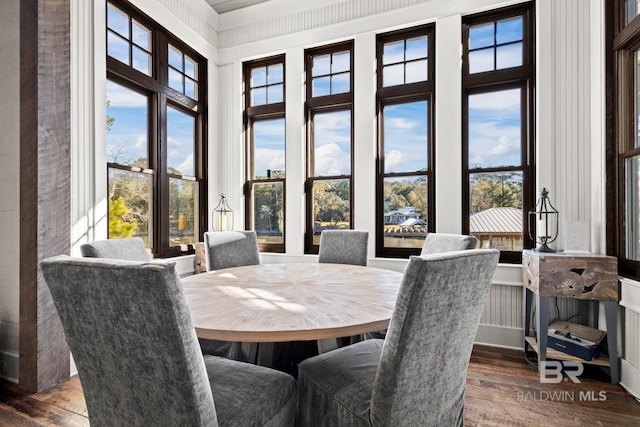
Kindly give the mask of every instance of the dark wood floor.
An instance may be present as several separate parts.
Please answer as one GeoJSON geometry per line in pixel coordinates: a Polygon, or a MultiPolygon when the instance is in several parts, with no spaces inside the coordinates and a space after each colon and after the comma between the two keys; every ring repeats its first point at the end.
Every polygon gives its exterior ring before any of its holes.
{"type": "MultiPolygon", "coordinates": [[[[466,389],[465,426],[478,426],[640,426],[640,404],[620,386],[611,385],[597,368],[586,370],[579,385],[567,380],[557,384],[541,384],[536,369],[526,362],[522,352],[481,346],[476,346],[472,355],[466,389]]],[[[79,380],[75,377],[70,380],[45,392],[34,394],[26,393],[14,384],[0,381],[0,426],[89,426],[86,408],[79,380]]]]}

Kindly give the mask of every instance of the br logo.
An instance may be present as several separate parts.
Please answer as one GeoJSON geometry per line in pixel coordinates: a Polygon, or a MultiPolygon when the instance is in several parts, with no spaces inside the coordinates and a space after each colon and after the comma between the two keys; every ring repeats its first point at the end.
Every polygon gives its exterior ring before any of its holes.
{"type": "Polygon", "coordinates": [[[559,383],[563,381],[563,373],[574,383],[582,383],[578,378],[584,371],[584,367],[581,362],[573,361],[541,361],[539,369],[540,383],[559,383]]]}

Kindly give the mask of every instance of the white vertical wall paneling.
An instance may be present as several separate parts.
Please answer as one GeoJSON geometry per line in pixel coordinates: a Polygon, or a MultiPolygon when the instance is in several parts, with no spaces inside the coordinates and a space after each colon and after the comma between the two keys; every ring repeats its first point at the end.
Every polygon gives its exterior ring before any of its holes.
{"type": "Polygon", "coordinates": [[[452,192],[457,195],[462,187],[461,175],[462,137],[461,133],[462,125],[461,99],[462,95],[461,83],[462,79],[461,62],[461,30],[462,20],[460,15],[456,15],[436,19],[436,72],[435,109],[436,113],[435,126],[435,135],[436,146],[435,150],[436,164],[435,168],[436,186],[436,232],[457,233],[461,232],[462,216],[462,202],[460,197],[451,197],[452,192]]]}
{"type": "Polygon", "coordinates": [[[286,201],[285,210],[286,220],[285,245],[287,254],[301,256],[304,252],[304,242],[302,237],[305,230],[305,196],[304,192],[306,144],[305,133],[305,115],[303,107],[305,97],[304,74],[304,56],[303,49],[290,49],[285,52],[286,103],[285,107],[286,131],[286,201]]]}
{"type": "MultiPolygon", "coordinates": [[[[354,71],[354,121],[357,125],[355,129],[354,158],[354,228],[363,230],[375,230],[375,212],[376,200],[375,173],[377,137],[376,126],[376,106],[375,97],[371,95],[376,93],[376,36],[372,33],[365,34],[356,36],[354,50],[358,59],[354,71]]],[[[375,233],[370,231],[368,249],[369,257],[373,257],[375,253],[375,233]]]]}
{"type": "Polygon", "coordinates": [[[71,210],[71,255],[80,256],[79,246],[83,243],[94,240],[94,180],[85,178],[95,176],[94,165],[94,145],[86,141],[94,141],[95,130],[94,126],[95,110],[94,85],[95,75],[93,58],[94,10],[94,3],[75,0],[71,3],[71,19],[74,24],[71,28],[71,126],[71,181],[72,185],[71,210]]]}
{"type": "Polygon", "coordinates": [[[624,325],[622,329],[623,348],[621,354],[621,385],[637,398],[640,398],[640,338],[637,331],[640,330],[640,282],[628,279],[621,279],[621,294],[620,305],[624,308],[622,311],[622,321],[624,325]]]}
{"type": "Polygon", "coordinates": [[[595,253],[606,253],[606,237],[605,230],[606,208],[605,127],[605,83],[605,42],[604,3],[600,0],[591,0],[590,4],[589,47],[591,54],[589,69],[590,73],[591,114],[590,119],[590,144],[591,156],[589,160],[591,173],[591,251],[595,253]]]}

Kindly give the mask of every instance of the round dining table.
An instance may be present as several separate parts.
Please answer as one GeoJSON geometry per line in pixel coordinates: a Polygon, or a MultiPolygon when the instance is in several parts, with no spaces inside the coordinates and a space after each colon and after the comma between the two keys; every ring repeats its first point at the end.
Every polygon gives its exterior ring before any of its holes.
{"type": "Polygon", "coordinates": [[[402,278],[402,273],[376,268],[343,264],[315,263],[283,263],[254,265],[230,268],[193,275],[182,279],[183,290],[198,338],[249,343],[267,343],[312,340],[317,340],[320,353],[335,348],[337,338],[358,335],[383,329],[387,327],[392,314],[402,278]]]}

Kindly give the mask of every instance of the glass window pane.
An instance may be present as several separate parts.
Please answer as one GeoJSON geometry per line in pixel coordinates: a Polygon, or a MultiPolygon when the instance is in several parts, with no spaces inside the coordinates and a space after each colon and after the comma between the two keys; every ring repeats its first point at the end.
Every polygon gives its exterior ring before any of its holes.
{"type": "Polygon", "coordinates": [[[322,77],[320,78],[313,78],[312,83],[313,87],[312,88],[312,96],[314,97],[330,95],[331,93],[331,86],[330,88],[331,81],[331,77],[322,77]]]}
{"type": "Polygon", "coordinates": [[[630,23],[640,12],[640,0],[625,0],[625,25],[630,23]]]}
{"type": "Polygon", "coordinates": [[[284,87],[281,83],[277,85],[267,87],[267,102],[271,104],[272,103],[277,103],[285,101],[283,95],[284,87]]]}
{"type": "Polygon", "coordinates": [[[117,35],[111,32],[108,32],[107,37],[107,51],[108,55],[117,60],[125,64],[130,65],[129,60],[129,43],[117,35]]]}
{"type": "Polygon", "coordinates": [[[325,176],[350,175],[351,171],[351,111],[342,111],[316,114],[313,119],[314,162],[314,171],[313,176],[325,176]]]}
{"type": "Polygon", "coordinates": [[[523,40],[523,19],[521,15],[517,17],[511,18],[503,20],[497,22],[496,29],[496,43],[500,44],[523,40]]]}
{"type": "Polygon", "coordinates": [[[401,62],[405,61],[404,60],[404,39],[399,41],[390,42],[384,44],[383,49],[383,65],[401,62]]]}
{"type": "Polygon", "coordinates": [[[169,87],[170,87],[182,93],[184,92],[183,81],[183,74],[170,67],[169,67],[168,71],[169,83],[169,87]]]}
{"type": "Polygon", "coordinates": [[[428,60],[420,60],[406,63],[406,83],[412,83],[424,81],[428,80],[428,60]]]}
{"type": "Polygon", "coordinates": [[[634,61],[635,67],[633,67],[634,73],[635,90],[634,93],[634,105],[635,113],[634,115],[635,119],[634,130],[635,128],[634,137],[634,148],[640,147],[640,49],[634,53],[634,61]]]}
{"type": "Polygon", "coordinates": [[[350,229],[350,187],[349,180],[344,179],[342,180],[322,180],[314,181],[313,186],[313,220],[314,226],[313,245],[319,245],[321,232],[326,229],[350,229]]]}
{"type": "Polygon", "coordinates": [[[272,183],[253,183],[253,217],[254,221],[253,228],[256,231],[259,243],[284,244],[284,183],[280,182],[272,183]]]}
{"type": "Polygon", "coordinates": [[[626,221],[624,221],[625,227],[625,234],[626,258],[632,260],[640,260],[640,166],[640,156],[636,156],[625,160],[625,189],[626,221]]]}
{"type": "Polygon", "coordinates": [[[384,146],[384,173],[392,173],[425,171],[428,167],[427,151],[428,143],[428,101],[421,101],[409,103],[383,106],[384,146]]]}
{"type": "Polygon", "coordinates": [[[267,88],[263,87],[262,88],[252,89],[251,92],[251,106],[265,105],[267,102],[267,97],[266,89],[267,88]]]}
{"type": "Polygon", "coordinates": [[[404,64],[397,64],[399,65],[383,66],[383,86],[386,87],[404,84],[404,64]]]}
{"type": "Polygon", "coordinates": [[[143,168],[148,168],[148,100],[146,96],[111,81],[107,79],[106,88],[106,105],[107,127],[106,131],[107,155],[107,162],[143,168]]]}
{"type": "Polygon", "coordinates": [[[129,30],[129,16],[111,4],[109,2],[107,5],[107,27],[111,30],[119,34],[126,39],[130,41],[129,30]]]}
{"type": "Polygon", "coordinates": [[[266,85],[266,67],[259,67],[251,70],[251,87],[263,86],[266,85]]]}
{"type": "Polygon", "coordinates": [[[169,178],[169,246],[176,246],[196,243],[198,240],[198,232],[194,213],[198,212],[198,183],[193,181],[189,181],[173,178],[169,178]]]}
{"type": "Polygon", "coordinates": [[[197,100],[197,83],[189,78],[185,78],[185,89],[184,94],[189,97],[193,99],[197,100]]]}
{"type": "Polygon", "coordinates": [[[184,59],[184,63],[185,67],[184,72],[186,75],[192,79],[197,80],[196,75],[197,66],[196,62],[187,56],[185,56],[184,59]]]}
{"type": "Polygon", "coordinates": [[[151,31],[139,23],[135,21],[132,21],[133,41],[135,44],[149,52],[151,51],[151,46],[150,42],[151,38],[151,31]]]}
{"type": "Polygon", "coordinates": [[[332,64],[331,73],[338,73],[348,71],[350,70],[350,51],[345,51],[347,52],[334,53],[332,57],[332,64]]]}
{"type": "Polygon", "coordinates": [[[132,50],[132,56],[133,62],[132,67],[137,70],[147,75],[151,75],[151,55],[145,51],[138,48],[138,47],[134,46],[132,50]]]}
{"type": "Polygon", "coordinates": [[[485,248],[495,248],[501,250],[517,251],[522,250],[522,237],[523,213],[522,209],[523,189],[523,172],[502,172],[500,173],[490,173],[470,174],[469,178],[470,192],[470,234],[478,237],[478,247],[485,248]]]}
{"type": "Polygon", "coordinates": [[[522,66],[523,56],[522,43],[516,43],[498,47],[496,53],[496,68],[501,69],[522,66]]]}
{"type": "Polygon", "coordinates": [[[428,58],[428,38],[425,36],[417,38],[409,39],[406,42],[406,61],[422,58],[428,58]]]}
{"type": "Polygon", "coordinates": [[[516,89],[505,90],[471,95],[468,98],[468,114],[469,168],[478,168],[510,166],[521,166],[521,139],[522,129],[521,106],[521,89],[516,89]]]}
{"type": "Polygon", "coordinates": [[[195,118],[168,105],[167,110],[167,172],[178,175],[191,176],[195,176],[195,162],[194,158],[195,138],[195,118]]]}
{"type": "Polygon", "coordinates": [[[494,34],[494,23],[493,22],[489,23],[483,24],[469,27],[469,49],[476,49],[495,45],[494,34]]]}
{"type": "Polygon", "coordinates": [[[168,52],[169,56],[168,61],[169,61],[169,65],[174,68],[181,71],[183,70],[182,58],[183,58],[181,51],[180,51],[176,48],[170,45],[169,44],[169,48],[168,52]]]}
{"type": "Polygon", "coordinates": [[[253,124],[254,164],[254,179],[266,179],[285,178],[285,118],[255,121],[253,124]]]}
{"type": "Polygon", "coordinates": [[[283,64],[275,64],[268,67],[267,78],[267,84],[283,83],[284,79],[283,72],[283,64]]]}
{"type": "Polygon", "coordinates": [[[109,238],[141,237],[148,248],[152,245],[151,236],[152,218],[150,214],[152,210],[152,175],[132,172],[109,168],[108,173],[109,204],[108,208],[109,238]]]}
{"type": "Polygon", "coordinates": [[[427,176],[414,176],[413,177],[391,178],[385,178],[383,183],[384,189],[384,247],[422,248],[428,229],[427,218],[427,176]]]}
{"type": "Polygon", "coordinates": [[[333,94],[346,93],[350,91],[350,73],[341,74],[333,75],[331,79],[331,93],[333,94]]]}
{"type": "Polygon", "coordinates": [[[313,77],[322,75],[326,75],[330,74],[331,70],[331,55],[319,55],[313,57],[312,70],[312,75],[313,77]]]}
{"type": "Polygon", "coordinates": [[[475,51],[469,53],[469,72],[470,74],[494,70],[494,48],[490,48],[486,49],[475,51]]]}

